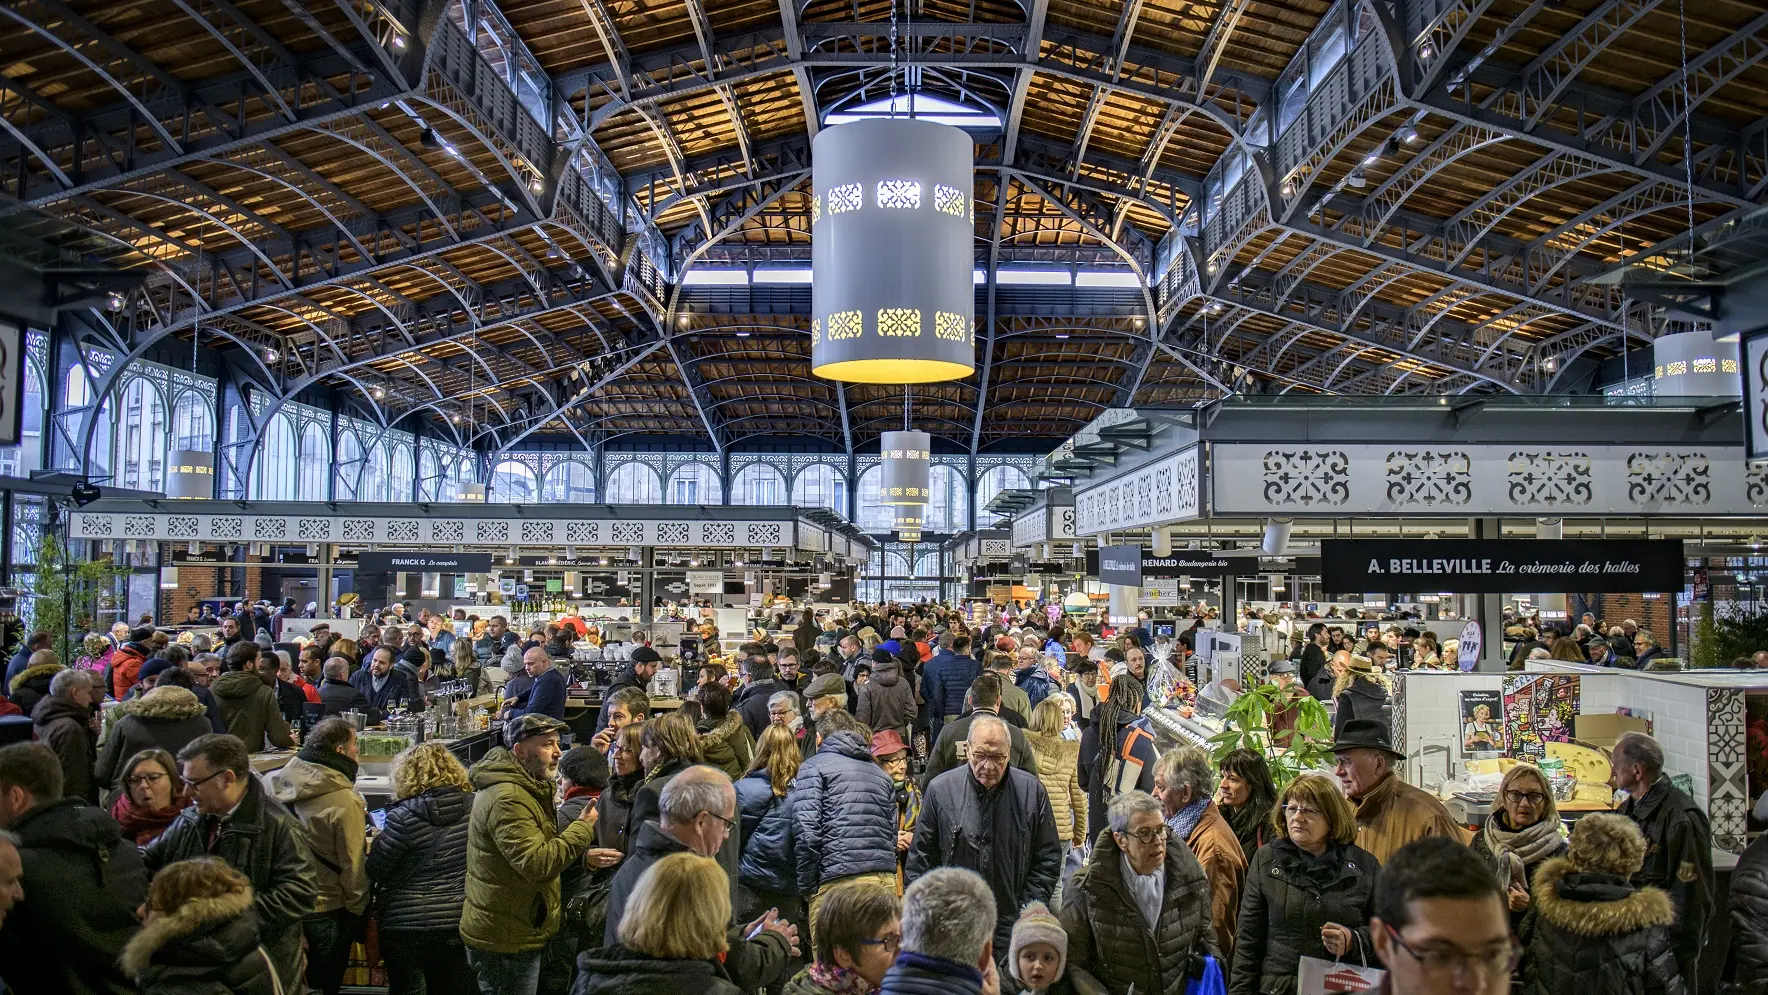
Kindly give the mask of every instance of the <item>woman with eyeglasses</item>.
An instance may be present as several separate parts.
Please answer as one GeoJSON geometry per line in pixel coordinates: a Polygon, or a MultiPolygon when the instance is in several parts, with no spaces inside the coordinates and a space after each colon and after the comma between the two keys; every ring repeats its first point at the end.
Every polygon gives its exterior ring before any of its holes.
{"type": "Polygon", "coordinates": [[[819,908],[814,960],[785,984],[784,995],[871,995],[879,990],[883,978],[901,950],[900,901],[890,889],[873,882],[853,881],[834,886],[819,908]]]}
{"type": "Polygon", "coordinates": [[[1276,839],[1257,850],[1245,878],[1228,989],[1230,995],[1286,995],[1294,991],[1301,956],[1378,966],[1367,925],[1374,912],[1374,892],[1379,863],[1373,855],[1355,845],[1356,814],[1342,792],[1324,775],[1299,776],[1281,792],[1275,818],[1276,839]]]}
{"type": "Polygon", "coordinates": [[[1688,990],[1679,969],[1670,937],[1676,911],[1668,893],[1658,888],[1632,885],[1645,860],[1646,841],[1636,823],[1621,814],[1595,813],[1577,821],[1564,856],[1551,859],[1538,869],[1533,886],[1533,914],[1520,970],[1525,995],[1680,995],[1688,990]]]}
{"type": "Polygon", "coordinates": [[[1544,774],[1533,765],[1519,764],[1506,773],[1500,784],[1497,800],[1502,807],[1493,811],[1481,832],[1473,838],[1472,849],[1486,858],[1506,892],[1513,932],[1519,930],[1531,903],[1530,892],[1537,872],[1546,861],[1564,854],[1567,848],[1553,794],[1544,774]]]}
{"type": "Polygon", "coordinates": [[[137,845],[144,846],[159,836],[191,800],[182,793],[176,762],[170,753],[156,748],[137,752],[123,767],[120,778],[123,788],[110,807],[110,812],[125,836],[133,838],[137,845]]]}

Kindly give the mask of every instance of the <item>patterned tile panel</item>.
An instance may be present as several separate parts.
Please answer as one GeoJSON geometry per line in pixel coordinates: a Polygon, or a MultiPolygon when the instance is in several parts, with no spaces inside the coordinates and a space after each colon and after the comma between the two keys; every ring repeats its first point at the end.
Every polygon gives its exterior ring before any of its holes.
{"type": "Polygon", "coordinates": [[[1715,688],[1707,690],[1708,726],[1708,775],[1709,795],[1708,810],[1714,847],[1734,853],[1741,853],[1747,843],[1745,832],[1749,802],[1747,790],[1745,709],[1742,690],[1733,688],[1715,688]]]}

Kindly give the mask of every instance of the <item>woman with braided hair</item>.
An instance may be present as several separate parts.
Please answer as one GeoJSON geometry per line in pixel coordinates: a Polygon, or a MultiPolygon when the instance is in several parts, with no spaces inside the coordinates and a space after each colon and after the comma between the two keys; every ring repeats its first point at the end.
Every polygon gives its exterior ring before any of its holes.
{"type": "Polygon", "coordinates": [[[1112,679],[1108,697],[1095,708],[1093,720],[1083,734],[1080,747],[1079,778],[1088,795],[1088,826],[1105,827],[1108,804],[1121,792],[1130,790],[1153,791],[1155,754],[1153,729],[1141,715],[1145,687],[1142,681],[1126,672],[1112,679]]]}

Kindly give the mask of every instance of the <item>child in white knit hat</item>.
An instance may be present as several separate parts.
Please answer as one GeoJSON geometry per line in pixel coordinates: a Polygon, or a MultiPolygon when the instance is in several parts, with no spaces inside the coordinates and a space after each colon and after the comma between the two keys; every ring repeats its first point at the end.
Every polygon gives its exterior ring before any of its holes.
{"type": "Polygon", "coordinates": [[[1067,936],[1060,922],[1044,903],[1034,901],[1025,906],[1012,931],[1008,961],[1014,983],[1021,995],[1069,995],[1072,990],[1070,982],[1065,978],[1067,936]]]}

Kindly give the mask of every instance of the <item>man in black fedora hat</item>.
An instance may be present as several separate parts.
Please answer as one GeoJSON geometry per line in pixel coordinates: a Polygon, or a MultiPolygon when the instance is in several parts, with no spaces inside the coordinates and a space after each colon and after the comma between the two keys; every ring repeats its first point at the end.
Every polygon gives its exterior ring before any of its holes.
{"type": "Polygon", "coordinates": [[[1428,836],[1443,836],[1466,844],[1468,835],[1436,797],[1403,781],[1394,767],[1404,762],[1404,755],[1394,747],[1387,724],[1377,719],[1355,719],[1345,722],[1331,748],[1336,756],[1336,773],[1350,800],[1357,805],[1358,845],[1385,863],[1389,856],[1410,842],[1428,836]]]}

